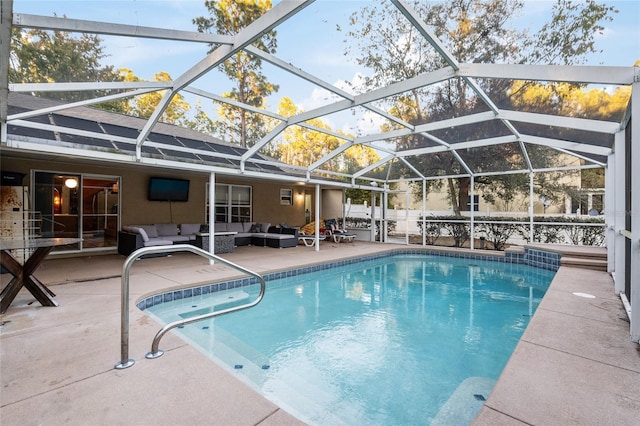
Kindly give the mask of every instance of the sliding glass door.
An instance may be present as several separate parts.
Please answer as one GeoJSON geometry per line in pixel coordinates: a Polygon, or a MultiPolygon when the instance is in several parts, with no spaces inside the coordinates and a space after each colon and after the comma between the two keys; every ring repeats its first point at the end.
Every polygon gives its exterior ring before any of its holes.
{"type": "Polygon", "coordinates": [[[118,178],[101,177],[86,175],[83,177],[82,194],[82,227],[83,249],[88,249],[106,247],[113,247],[117,245],[118,216],[119,198],[119,182],[118,178]]]}
{"type": "Polygon", "coordinates": [[[66,251],[75,251],[117,247],[117,233],[119,217],[118,208],[119,203],[118,190],[120,183],[119,177],[40,171],[34,171],[32,182],[33,206],[40,223],[39,232],[41,237],[50,238],[82,238],[83,241],[73,246],[58,247],[53,250],[66,251]]]}

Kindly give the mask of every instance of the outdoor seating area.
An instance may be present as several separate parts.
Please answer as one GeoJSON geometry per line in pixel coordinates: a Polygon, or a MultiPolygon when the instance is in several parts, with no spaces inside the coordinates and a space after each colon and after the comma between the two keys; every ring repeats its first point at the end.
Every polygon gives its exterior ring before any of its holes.
{"type": "Polygon", "coordinates": [[[320,2],[305,0],[248,3],[127,1],[110,8],[59,1],[43,6],[24,0],[1,0],[0,165],[0,425],[223,425],[384,424],[557,425],[561,424],[638,426],[640,415],[640,28],[632,18],[640,13],[640,2],[430,2],[398,0],[379,2],[320,2]],[[321,411],[381,415],[384,400],[409,402],[401,410],[389,410],[395,421],[317,421],[303,415],[308,405],[328,401],[321,411]],[[492,383],[486,392],[467,392],[462,402],[450,390],[458,379],[437,380],[426,367],[492,383]],[[302,331],[294,355],[280,356],[257,346],[284,347],[254,325],[277,331],[302,331]],[[359,384],[368,373],[365,392],[339,389],[334,382],[349,367],[359,384]],[[463,422],[439,421],[471,401],[479,407],[463,422]],[[334,331],[319,327],[320,342],[302,320],[342,326],[334,331]],[[442,418],[423,410],[447,400],[442,418]],[[422,398],[416,387],[442,390],[442,395],[422,398]],[[492,350],[507,341],[509,352],[478,351],[479,342],[492,350]],[[311,376],[327,379],[327,391],[307,381],[311,376]],[[250,338],[220,326],[246,326],[250,338]],[[313,393],[308,398],[295,391],[293,380],[313,393]],[[490,335],[486,331],[519,331],[518,336],[490,335]],[[348,308],[340,320],[327,319],[342,306],[348,308]],[[292,396],[289,400],[275,398],[276,387],[292,396]],[[497,318],[495,306],[505,307],[506,319],[497,318]],[[159,351],[152,339],[166,332],[159,351]],[[359,333],[372,348],[354,343],[359,333]],[[435,319],[443,321],[442,331],[433,332],[435,319]],[[419,379],[409,387],[402,374],[419,379]],[[455,297],[434,303],[435,294],[455,297]],[[457,337],[441,344],[435,336],[457,337]],[[337,354],[350,356],[333,366],[337,354]],[[507,285],[496,279],[514,275],[507,285]],[[409,341],[422,345],[411,353],[409,341]],[[194,334],[206,337],[196,346],[194,334]]]}
{"type": "Polygon", "coordinates": [[[328,219],[320,218],[320,224],[318,238],[316,238],[315,231],[315,221],[303,226],[300,230],[299,240],[305,244],[303,245],[311,247],[315,245],[316,240],[323,241],[327,240],[335,243],[348,242],[353,242],[357,236],[355,233],[339,227],[336,219],[328,219]]]}
{"type": "MultiPolygon", "coordinates": [[[[204,239],[209,237],[209,226],[197,224],[154,224],[150,225],[134,225],[124,226],[123,230],[119,232],[118,253],[128,255],[137,249],[144,247],[178,244],[192,244],[204,249],[208,249],[208,242],[204,243],[204,239]]],[[[243,222],[245,223],[236,222],[232,223],[216,223],[214,227],[214,236],[221,241],[229,241],[233,244],[224,243],[217,246],[222,249],[218,253],[232,251],[234,246],[254,245],[263,247],[282,248],[295,247],[298,242],[298,230],[294,228],[286,228],[282,226],[273,226],[269,223],[243,222]]]]}
{"type": "Polygon", "coordinates": [[[356,236],[356,234],[345,229],[339,227],[337,222],[335,219],[325,220],[325,227],[327,236],[331,239],[336,243],[345,242],[353,242],[356,236]]]}
{"type": "Polygon", "coordinates": [[[217,222],[214,226],[215,233],[224,232],[238,232],[235,236],[235,246],[251,245],[264,247],[281,248],[296,247],[298,239],[298,231],[294,228],[286,228],[282,226],[273,226],[269,223],[246,222],[242,223],[238,222],[226,223],[221,223],[217,222]]]}
{"type": "Polygon", "coordinates": [[[127,255],[140,248],[164,245],[181,244],[189,244],[194,242],[196,238],[196,234],[201,228],[200,224],[152,224],[148,225],[135,225],[123,226],[118,236],[118,251],[120,254],[127,255]]]}

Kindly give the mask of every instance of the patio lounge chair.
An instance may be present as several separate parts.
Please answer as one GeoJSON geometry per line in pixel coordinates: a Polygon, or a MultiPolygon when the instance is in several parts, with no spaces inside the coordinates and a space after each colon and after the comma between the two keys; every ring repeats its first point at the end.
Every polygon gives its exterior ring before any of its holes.
{"type": "MultiPolygon", "coordinates": [[[[305,246],[310,247],[314,246],[316,241],[316,235],[308,235],[301,232],[298,237],[298,241],[302,241],[303,242],[305,246]]],[[[322,234],[318,236],[318,240],[322,241],[326,239],[326,235],[322,234]]]]}
{"type": "Polygon", "coordinates": [[[330,238],[336,243],[347,241],[352,243],[356,236],[355,233],[347,231],[346,229],[342,229],[338,227],[338,222],[334,219],[330,219],[325,221],[326,235],[330,238]]]}
{"type": "MultiPolygon", "coordinates": [[[[301,240],[306,246],[310,247],[315,245],[316,236],[315,233],[315,221],[313,221],[300,228],[298,239],[299,243],[301,240]]],[[[321,225],[319,235],[319,240],[325,240],[326,236],[324,227],[325,219],[320,219],[319,224],[321,225]]]]}

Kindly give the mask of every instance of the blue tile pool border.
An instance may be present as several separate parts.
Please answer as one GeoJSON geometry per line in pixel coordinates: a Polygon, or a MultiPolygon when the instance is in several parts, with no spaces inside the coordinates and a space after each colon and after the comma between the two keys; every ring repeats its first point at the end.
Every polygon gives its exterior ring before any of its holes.
{"type": "MultiPolygon", "coordinates": [[[[525,248],[524,252],[505,252],[503,257],[485,254],[477,254],[466,252],[457,252],[422,249],[399,249],[353,258],[348,258],[324,264],[316,264],[294,269],[273,272],[263,275],[264,281],[276,280],[295,276],[311,272],[315,272],[378,259],[396,255],[417,255],[449,257],[483,261],[492,261],[510,264],[522,264],[553,271],[557,271],[560,266],[560,260],[561,254],[544,250],[525,248]]],[[[189,297],[203,295],[231,289],[253,285],[257,283],[257,278],[246,277],[227,281],[180,289],[175,289],[161,293],[152,295],[138,301],[136,305],[141,311],[156,305],[189,297]]]]}

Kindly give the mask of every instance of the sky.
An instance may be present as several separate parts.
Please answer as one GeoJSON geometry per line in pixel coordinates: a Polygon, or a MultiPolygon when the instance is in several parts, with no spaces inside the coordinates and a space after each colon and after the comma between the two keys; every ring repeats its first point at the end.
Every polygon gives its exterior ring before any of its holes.
{"type": "MultiPolygon", "coordinates": [[[[359,0],[318,0],[278,27],[278,48],[276,56],[339,87],[346,87],[345,82],[357,82],[362,69],[344,58],[344,33],[335,31],[336,25],[347,30],[350,14],[370,2],[359,0]]],[[[65,16],[69,18],[192,31],[197,31],[191,20],[199,16],[209,16],[203,0],[74,0],[68,1],[14,0],[14,12],[50,16],[65,16]]],[[[108,36],[101,36],[106,53],[105,64],[129,68],[141,79],[151,79],[156,72],[166,71],[175,79],[207,54],[207,44],[159,41],[108,36]]],[[[604,52],[589,56],[587,65],[630,66],[640,58],[640,0],[606,1],[620,12],[613,15],[613,22],[607,22],[603,34],[596,37],[597,49],[604,52]]],[[[269,110],[276,111],[278,98],[289,96],[300,109],[309,110],[331,101],[328,93],[265,64],[265,71],[270,81],[280,85],[278,93],[270,98],[269,110]]],[[[529,28],[533,33],[549,18],[553,0],[526,0],[524,11],[513,24],[519,28],[529,28]]],[[[220,74],[212,73],[207,79],[198,80],[193,86],[219,94],[231,89],[232,85],[220,74]]],[[[352,133],[357,133],[353,124],[346,124],[352,119],[328,116],[328,125],[352,133]]],[[[378,122],[360,123],[359,127],[378,126],[378,122]]],[[[195,100],[187,97],[187,101],[194,105],[195,100]]],[[[366,115],[359,120],[367,121],[366,115]]]]}

